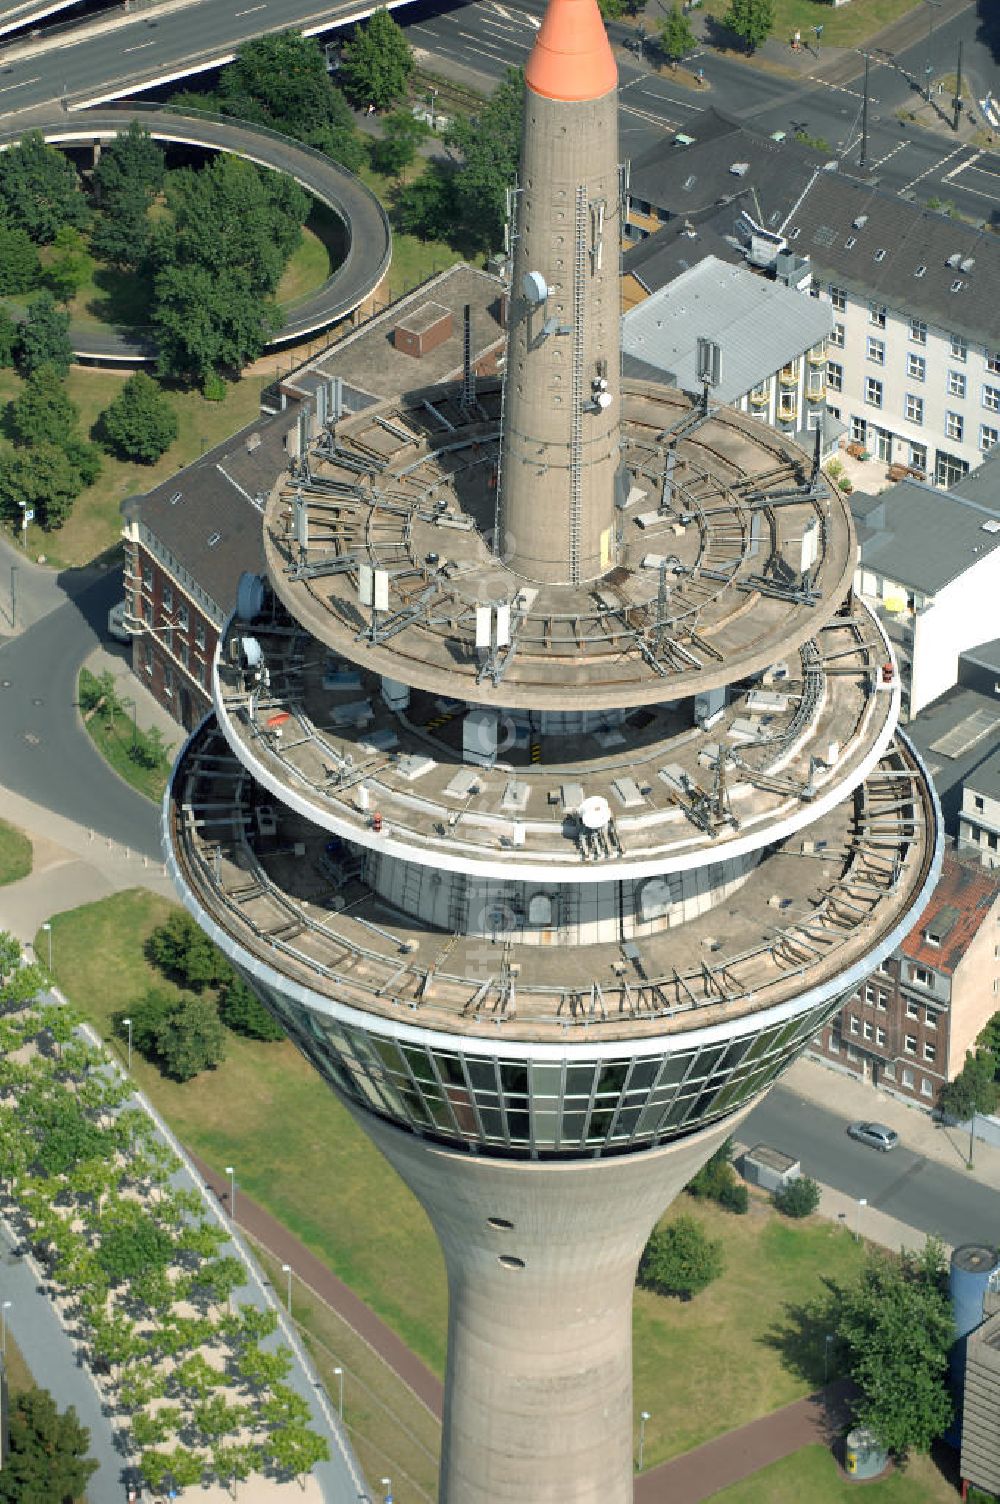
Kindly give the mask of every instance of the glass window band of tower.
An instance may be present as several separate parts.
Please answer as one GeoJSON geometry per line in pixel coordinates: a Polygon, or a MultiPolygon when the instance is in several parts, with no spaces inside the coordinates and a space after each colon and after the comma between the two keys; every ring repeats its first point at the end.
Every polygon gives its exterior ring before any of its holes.
{"type": "Polygon", "coordinates": [[[499,1058],[462,1053],[458,1038],[455,1049],[445,1050],[373,1034],[315,1011],[248,976],[301,1050],[336,1091],[363,1108],[426,1137],[491,1154],[536,1158],[600,1156],[650,1147],[709,1124],[764,1090],[844,1001],[840,995],[758,1033],[659,1056],[630,1056],[586,1062],[499,1058]]]}

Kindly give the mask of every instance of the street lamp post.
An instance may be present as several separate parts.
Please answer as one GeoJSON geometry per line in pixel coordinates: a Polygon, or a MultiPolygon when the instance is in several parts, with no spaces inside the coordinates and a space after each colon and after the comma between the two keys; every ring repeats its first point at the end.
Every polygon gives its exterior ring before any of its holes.
{"type": "Polygon", "coordinates": [[[925,68],[926,84],[926,101],[930,103],[930,81],[934,71],[931,54],[934,19],[934,11],[940,7],[941,0],[924,0],[928,7],[927,63],[925,68]]]}
{"type": "Polygon", "coordinates": [[[4,1300],[0,1306],[0,1356],[6,1356],[6,1351],[7,1313],[13,1303],[9,1300],[4,1300]]]}
{"type": "Polygon", "coordinates": [[[820,47],[820,42],[824,29],[824,24],[815,24],[813,28],[816,40],[815,54],[817,58],[819,57],[820,47]]]}
{"type": "Polygon", "coordinates": [[[286,1300],[287,1312],[290,1317],[292,1313],[292,1270],[289,1264],[283,1263],[281,1267],[287,1278],[286,1300]]]}
{"type": "Polygon", "coordinates": [[[47,933],[48,951],[48,969],[51,977],[53,966],[53,957],[52,926],[51,922],[44,922],[41,927],[43,931],[47,933]]]}
{"type": "Polygon", "coordinates": [[[391,1490],[391,1478],[387,1477],[383,1477],[380,1482],[384,1492],[384,1499],[383,1504],[393,1504],[393,1498],[391,1490]]]}
{"type": "Polygon", "coordinates": [[[131,1073],[132,1065],[132,1019],[126,1016],[122,1021],[127,1030],[127,1068],[129,1073],[131,1073]]]}
{"type": "Polygon", "coordinates": [[[339,1390],[338,1401],[339,1416],[342,1422],[344,1415],[344,1372],[342,1367],[336,1367],[333,1372],[338,1379],[339,1390]]]}
{"type": "Polygon", "coordinates": [[[236,1186],[235,1169],[231,1166],[226,1166],[225,1172],[229,1178],[230,1186],[230,1219],[234,1224],[236,1220],[236,1186]]]}
{"type": "Polygon", "coordinates": [[[16,629],[17,621],[17,592],[16,585],[18,566],[17,564],[12,563],[10,567],[11,622],[12,629],[16,629]]]}
{"type": "Polygon", "coordinates": [[[644,1410],[640,1412],[640,1421],[638,1455],[638,1471],[641,1473],[643,1469],[644,1455],[644,1443],[646,1422],[651,1418],[651,1413],[644,1410]]]}
{"type": "Polygon", "coordinates": [[[856,1241],[860,1242],[861,1238],[861,1221],[862,1209],[867,1206],[868,1202],[866,1197],[859,1197],[858,1202],[856,1234],[856,1241]]]}

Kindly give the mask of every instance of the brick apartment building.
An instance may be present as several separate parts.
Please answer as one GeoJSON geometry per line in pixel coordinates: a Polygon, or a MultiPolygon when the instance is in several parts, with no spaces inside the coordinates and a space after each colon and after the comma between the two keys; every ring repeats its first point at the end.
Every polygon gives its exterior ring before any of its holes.
{"type": "Polygon", "coordinates": [[[959,1074],[968,1051],[1000,1003],[1000,874],[949,852],[945,856],[940,881],[921,919],[894,954],[864,984],[822,1032],[815,1048],[825,1059],[887,1091],[932,1107],[942,1084],[959,1074]]]}

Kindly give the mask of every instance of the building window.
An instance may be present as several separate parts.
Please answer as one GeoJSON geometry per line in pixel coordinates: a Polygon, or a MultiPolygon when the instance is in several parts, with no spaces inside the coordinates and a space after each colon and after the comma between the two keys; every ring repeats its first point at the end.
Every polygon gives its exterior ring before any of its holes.
{"type": "Polygon", "coordinates": [[[973,795],[973,805],[976,812],[984,812],[985,806],[985,801],[983,796],[977,795],[973,795]]]}
{"type": "Polygon", "coordinates": [[[181,603],[178,607],[176,623],[180,630],[187,631],[189,627],[189,611],[186,603],[181,603]]]}
{"type": "MultiPolygon", "coordinates": [[[[919,1017],[919,1011],[918,1006],[915,1001],[907,998],[906,1009],[906,1017],[915,1019],[919,1017]]],[[[919,980],[920,976],[915,972],[916,979],[919,980]]],[[[926,978],[928,974],[924,972],[922,977],[926,978]]]]}
{"type": "Polygon", "coordinates": [[[867,1040],[872,1040],[874,1035],[874,1029],[873,1025],[869,1020],[865,1020],[863,1026],[863,1037],[867,1040]]]}
{"type": "Polygon", "coordinates": [[[846,1049],[846,1053],[847,1059],[851,1062],[857,1062],[859,1058],[859,1052],[857,1048],[851,1044],[847,1044],[846,1049]]]}
{"type": "Polygon", "coordinates": [[[949,369],[947,379],[947,388],[948,394],[961,398],[965,398],[967,390],[966,377],[964,373],[949,369]]]}
{"type": "Polygon", "coordinates": [[[964,428],[964,417],[960,414],[948,411],[945,416],[945,434],[949,439],[960,442],[963,440],[964,428]]]}
{"type": "Polygon", "coordinates": [[[876,1031],[876,1043],[881,1047],[885,1047],[887,1042],[887,1036],[885,1028],[879,1027],[876,1031]]]}
{"type": "Polygon", "coordinates": [[[807,394],[810,399],[817,400],[822,397],[825,384],[825,377],[822,370],[810,369],[807,378],[807,394]]]}
{"type": "Polygon", "coordinates": [[[1000,440],[1000,428],[981,423],[979,431],[979,448],[982,453],[988,453],[1000,440]]]}
{"type": "Polygon", "coordinates": [[[164,671],[164,694],[168,699],[172,699],[174,687],[174,677],[172,667],[168,665],[164,671]]]}
{"type": "Polygon", "coordinates": [[[912,1089],[914,1085],[914,1072],[908,1068],[904,1068],[902,1072],[901,1082],[904,1087],[912,1089]]]}
{"type": "Polygon", "coordinates": [[[839,392],[843,390],[843,366],[837,362],[830,361],[827,365],[827,382],[828,386],[832,391],[839,392]]]}
{"type": "Polygon", "coordinates": [[[947,487],[955,484],[969,473],[969,463],[961,458],[951,455],[939,449],[936,453],[935,468],[935,480],[936,484],[947,487]]]}
{"type": "Polygon", "coordinates": [[[839,1055],[840,1051],[840,1042],[838,1036],[831,1030],[828,1037],[828,1042],[827,1046],[828,1050],[831,1054],[839,1055]]]}
{"type": "Polygon", "coordinates": [[[886,1060],[882,1067],[882,1073],[885,1078],[889,1080],[895,1081],[896,1077],[896,1066],[894,1061],[886,1060]]]}
{"type": "Polygon", "coordinates": [[[912,341],[919,345],[926,345],[927,341],[927,326],[926,322],[915,318],[911,318],[909,326],[909,336],[912,341]]]}
{"type": "Polygon", "coordinates": [[[912,394],[906,394],[905,401],[905,416],[908,421],[918,425],[923,424],[924,412],[924,402],[922,398],[912,394]]]}
{"type": "Polygon", "coordinates": [[[917,1039],[916,1035],[908,1034],[904,1036],[904,1048],[907,1054],[915,1054],[917,1046],[917,1039]]]}
{"type": "Polygon", "coordinates": [[[828,343],[839,348],[843,348],[845,343],[845,326],[841,323],[834,323],[833,329],[828,339],[828,343]]]}
{"type": "Polygon", "coordinates": [[[1000,412],[1000,387],[996,387],[988,385],[984,385],[982,389],[982,405],[987,409],[993,412],[1000,412]]]}
{"type": "Polygon", "coordinates": [[[933,1086],[930,1080],[925,1077],[921,1078],[921,1085],[920,1090],[922,1095],[929,1098],[933,1095],[933,1086]]]}
{"type": "Polygon", "coordinates": [[[869,323],[877,328],[884,329],[886,326],[886,309],[885,305],[870,302],[868,306],[869,318],[869,323]]]}
{"type": "Polygon", "coordinates": [[[886,1011],[887,1007],[888,996],[885,991],[879,990],[876,997],[876,1006],[879,1011],[886,1011]]]}
{"type": "Polygon", "coordinates": [[[858,1018],[852,1015],[848,1017],[849,1032],[853,1035],[857,1035],[860,1031],[860,1023],[858,1018]]]}
{"type": "Polygon", "coordinates": [[[143,559],[140,566],[142,586],[146,589],[151,591],[153,582],[153,573],[152,564],[148,561],[143,559]]]}
{"type": "Polygon", "coordinates": [[[144,670],[146,674],[151,676],[153,672],[153,650],[151,641],[147,640],[144,644],[143,654],[144,670]]]}
{"type": "Polygon", "coordinates": [[[846,311],[847,301],[846,291],[835,286],[831,285],[829,290],[831,303],[834,309],[841,312],[846,311]]]}
{"type": "Polygon", "coordinates": [[[184,641],[179,641],[177,647],[177,656],[182,666],[186,669],[189,667],[189,649],[188,644],[184,641]]]}
{"type": "Polygon", "coordinates": [[[926,445],[910,442],[909,447],[909,466],[926,474],[927,464],[927,450],[926,445]]]}
{"type": "Polygon", "coordinates": [[[196,648],[201,652],[205,652],[206,642],[206,635],[205,626],[202,621],[197,621],[194,630],[194,639],[196,648]]]}
{"type": "Polygon", "coordinates": [[[986,366],[989,373],[996,375],[1000,375],[1000,351],[987,351],[986,356],[986,366]]]}
{"type": "Polygon", "coordinates": [[[950,343],[950,350],[953,358],[964,362],[967,357],[967,352],[968,348],[966,338],[952,333],[950,343]]]}
{"type": "Polygon", "coordinates": [[[163,586],[162,595],[162,607],[165,612],[169,613],[173,611],[173,592],[171,584],[165,582],[163,586]]]}
{"type": "Polygon", "coordinates": [[[874,1001],[875,993],[875,988],[870,984],[866,984],[864,990],[864,998],[866,1002],[870,1002],[874,1001]]]}
{"type": "Polygon", "coordinates": [[[923,382],[926,377],[926,358],[911,352],[907,353],[907,375],[912,379],[923,382]]]}
{"type": "Polygon", "coordinates": [[[925,1041],[923,1053],[925,1061],[930,1063],[936,1059],[936,1044],[925,1041]]]}
{"type": "Polygon", "coordinates": [[[869,336],[867,339],[867,357],[870,361],[883,366],[885,362],[885,341],[869,336]]]}
{"type": "Polygon", "coordinates": [[[852,415],[851,420],[851,438],[853,442],[865,444],[867,435],[867,424],[865,419],[852,415]]]}
{"type": "Polygon", "coordinates": [[[865,381],[865,402],[881,409],[883,400],[883,382],[873,377],[867,377],[865,381]]]}
{"type": "Polygon", "coordinates": [[[796,393],[783,391],[779,395],[779,415],[783,418],[787,418],[794,417],[796,410],[796,393]]]}

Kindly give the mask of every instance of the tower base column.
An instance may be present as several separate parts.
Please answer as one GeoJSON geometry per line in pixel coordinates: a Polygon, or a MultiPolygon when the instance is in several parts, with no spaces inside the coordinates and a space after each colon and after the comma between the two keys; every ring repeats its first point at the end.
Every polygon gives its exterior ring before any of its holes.
{"type": "Polygon", "coordinates": [[[633,1496],[631,1312],[636,1267],[650,1230],[665,1208],[729,1134],[738,1117],[653,1151],[571,1163],[507,1161],[451,1152],[358,1112],[363,1127],[426,1209],[443,1249],[450,1283],[448,1362],[439,1499],[446,1504],[629,1504],[633,1496]]]}

